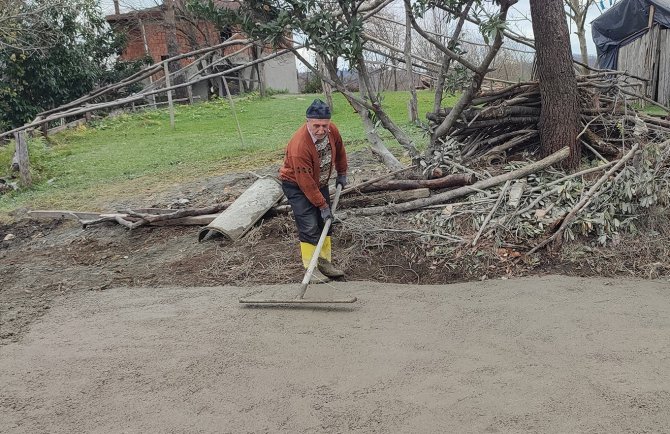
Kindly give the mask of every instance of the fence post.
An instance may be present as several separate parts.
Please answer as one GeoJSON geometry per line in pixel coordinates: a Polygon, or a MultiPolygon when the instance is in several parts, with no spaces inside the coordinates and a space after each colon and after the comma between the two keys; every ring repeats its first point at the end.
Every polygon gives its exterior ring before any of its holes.
{"type": "MultiPolygon", "coordinates": [[[[175,127],[175,123],[174,108],[172,97],[172,91],[170,90],[166,92],[167,94],[169,108],[170,118],[170,124],[172,129],[176,128],[175,127]]],[[[169,62],[165,61],[164,66],[165,82],[166,88],[170,88],[170,81],[168,63],[169,62]]]]}
{"type": "Polygon", "coordinates": [[[21,182],[24,187],[29,187],[32,185],[32,181],[30,171],[29,159],[27,143],[25,137],[25,131],[20,131],[15,133],[16,149],[16,153],[18,161],[21,182]]]}
{"type": "Polygon", "coordinates": [[[187,94],[190,106],[191,105],[193,105],[193,93],[192,86],[187,86],[187,94]]]}

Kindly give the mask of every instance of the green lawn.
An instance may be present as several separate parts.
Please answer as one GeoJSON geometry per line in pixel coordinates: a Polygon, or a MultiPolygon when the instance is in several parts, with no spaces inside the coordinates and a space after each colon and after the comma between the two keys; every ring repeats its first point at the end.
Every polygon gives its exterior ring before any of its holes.
{"type": "MultiPolygon", "coordinates": [[[[249,96],[236,99],[235,103],[244,141],[242,146],[236,127],[235,118],[227,100],[216,100],[176,108],[176,129],[170,129],[168,110],[155,110],[122,115],[115,118],[98,121],[91,125],[51,136],[48,143],[41,139],[33,139],[30,143],[31,165],[36,183],[31,190],[0,196],[0,213],[4,214],[17,207],[94,208],[105,202],[107,198],[149,189],[159,189],[167,185],[232,171],[246,170],[280,160],[283,148],[294,131],[304,120],[305,109],[316,95],[280,95],[264,98],[249,96]]],[[[333,120],[338,126],[349,150],[361,149],[366,143],[360,120],[341,95],[336,94],[333,120]]],[[[407,113],[408,92],[389,92],[384,95],[383,104],[390,116],[422,146],[425,142],[422,131],[408,122],[407,113]]],[[[432,92],[419,92],[419,111],[422,118],[432,107],[432,92]]],[[[0,149],[0,167],[9,168],[14,145],[0,149]]],[[[384,132],[389,144],[394,143],[389,134],[384,132]]]]}

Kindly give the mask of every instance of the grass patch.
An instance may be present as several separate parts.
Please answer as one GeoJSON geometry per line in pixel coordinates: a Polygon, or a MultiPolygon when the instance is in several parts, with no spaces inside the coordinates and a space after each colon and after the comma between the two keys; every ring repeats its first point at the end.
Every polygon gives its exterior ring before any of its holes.
{"type": "Polygon", "coordinates": [[[635,110],[640,111],[646,114],[651,115],[667,115],[668,113],[663,109],[655,105],[645,102],[644,104],[636,103],[631,105],[635,110]]]}
{"type": "MultiPolygon", "coordinates": [[[[244,141],[240,142],[234,115],[227,101],[219,99],[176,108],[176,126],[174,130],[169,127],[169,115],[167,109],[151,110],[103,119],[82,127],[50,136],[48,142],[41,138],[33,138],[28,142],[35,185],[31,189],[0,196],[0,214],[19,207],[56,207],[84,209],[104,206],[105,200],[150,190],[159,190],[164,186],[233,171],[245,170],[281,161],[284,147],[293,133],[304,121],[305,111],[310,102],[320,95],[294,95],[278,94],[264,98],[252,95],[237,98],[235,103],[244,141]]],[[[340,94],[335,94],[333,120],[338,126],[349,151],[365,147],[365,137],[360,119],[340,94]]],[[[426,141],[421,130],[408,122],[407,111],[408,92],[389,92],[384,94],[383,104],[389,115],[421,146],[426,141]]],[[[433,94],[423,90],[419,95],[419,113],[431,111],[433,94]]],[[[12,144],[0,150],[0,167],[9,167],[14,149],[12,144]]],[[[380,130],[381,135],[390,144],[398,146],[387,132],[380,130]]]]}

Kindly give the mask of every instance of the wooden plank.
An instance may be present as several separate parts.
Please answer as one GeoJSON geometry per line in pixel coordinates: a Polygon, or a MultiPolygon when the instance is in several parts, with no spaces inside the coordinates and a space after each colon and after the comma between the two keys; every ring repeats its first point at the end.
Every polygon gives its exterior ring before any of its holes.
{"type": "Polygon", "coordinates": [[[651,87],[649,95],[653,100],[658,101],[659,69],[659,63],[661,55],[661,41],[660,26],[658,24],[652,28],[652,48],[651,55],[652,53],[651,64],[651,87]]]}
{"type": "Polygon", "coordinates": [[[21,131],[15,134],[16,148],[16,154],[18,162],[19,168],[20,178],[21,182],[24,187],[30,187],[32,184],[32,180],[30,172],[30,166],[29,159],[27,142],[25,138],[25,131],[21,131]]]}
{"type": "Polygon", "coordinates": [[[660,45],[662,48],[660,51],[659,62],[658,91],[657,102],[658,102],[666,106],[670,106],[670,29],[662,29],[660,32],[660,45]]]}
{"type": "MultiPolygon", "coordinates": [[[[651,47],[653,39],[652,33],[654,32],[650,31],[627,44],[619,48],[617,65],[617,69],[651,80],[652,79],[651,58],[652,56],[651,47]]],[[[629,83],[640,83],[643,94],[647,96],[651,90],[651,86],[647,86],[651,82],[645,82],[633,78],[629,79],[629,83]]]]}

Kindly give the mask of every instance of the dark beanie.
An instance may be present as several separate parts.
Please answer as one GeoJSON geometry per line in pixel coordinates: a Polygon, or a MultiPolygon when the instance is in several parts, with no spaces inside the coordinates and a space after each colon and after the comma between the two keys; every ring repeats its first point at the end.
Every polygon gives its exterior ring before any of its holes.
{"type": "Polygon", "coordinates": [[[315,99],[309,107],[307,108],[306,115],[307,118],[316,119],[330,119],[331,117],[330,107],[326,103],[319,99],[315,99]]]}

